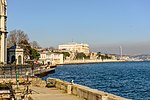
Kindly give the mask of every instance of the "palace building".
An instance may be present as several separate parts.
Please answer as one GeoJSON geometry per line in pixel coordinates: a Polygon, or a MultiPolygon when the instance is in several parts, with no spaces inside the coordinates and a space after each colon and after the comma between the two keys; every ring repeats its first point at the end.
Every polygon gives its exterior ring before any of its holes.
{"type": "Polygon", "coordinates": [[[80,52],[87,54],[89,54],[90,50],[89,49],[89,45],[87,44],[79,43],[81,44],[77,43],[70,43],[68,44],[59,45],[58,48],[58,49],[63,50],[65,50],[73,52],[77,52],[82,53],[80,52]]]}

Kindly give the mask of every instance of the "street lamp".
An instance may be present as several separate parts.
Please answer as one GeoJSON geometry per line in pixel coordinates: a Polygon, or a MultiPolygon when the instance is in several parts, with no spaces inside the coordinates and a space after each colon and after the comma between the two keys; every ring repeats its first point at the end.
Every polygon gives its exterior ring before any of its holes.
{"type": "Polygon", "coordinates": [[[27,70],[26,74],[27,82],[26,80],[27,90],[26,91],[28,95],[29,86],[28,88],[29,78],[29,72],[27,70]]]}

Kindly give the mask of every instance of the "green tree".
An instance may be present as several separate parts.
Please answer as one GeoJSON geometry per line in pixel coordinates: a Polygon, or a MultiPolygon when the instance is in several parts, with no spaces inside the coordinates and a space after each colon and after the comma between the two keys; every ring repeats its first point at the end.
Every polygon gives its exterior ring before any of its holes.
{"type": "Polygon", "coordinates": [[[104,55],[101,55],[101,59],[102,61],[106,58],[105,57],[104,55]]]}
{"type": "Polygon", "coordinates": [[[101,52],[97,52],[96,56],[97,54],[97,59],[100,59],[102,55],[101,56],[101,52]]]}
{"type": "Polygon", "coordinates": [[[67,59],[65,58],[70,56],[69,52],[62,52],[64,56],[64,59],[67,59]]]}
{"type": "Polygon", "coordinates": [[[112,59],[112,57],[110,56],[107,55],[109,54],[105,54],[105,59],[112,59]]]}
{"type": "Polygon", "coordinates": [[[37,51],[38,50],[36,50],[33,48],[31,48],[30,51],[30,58],[31,60],[35,59],[38,60],[40,55],[37,51]]]}
{"type": "Polygon", "coordinates": [[[23,40],[19,42],[18,45],[18,46],[24,50],[24,60],[27,60],[28,58],[29,57],[30,57],[31,52],[30,54],[31,47],[27,40],[23,40]]]}
{"type": "Polygon", "coordinates": [[[87,56],[83,53],[77,53],[76,55],[76,59],[81,59],[85,58],[86,60],[87,56]]]}

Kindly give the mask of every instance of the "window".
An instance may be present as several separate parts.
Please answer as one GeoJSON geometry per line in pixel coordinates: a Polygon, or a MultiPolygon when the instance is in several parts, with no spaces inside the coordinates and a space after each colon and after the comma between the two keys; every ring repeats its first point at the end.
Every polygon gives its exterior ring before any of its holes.
{"type": "Polygon", "coordinates": [[[19,54],[18,59],[18,64],[21,64],[22,60],[21,61],[21,56],[19,54]]]}

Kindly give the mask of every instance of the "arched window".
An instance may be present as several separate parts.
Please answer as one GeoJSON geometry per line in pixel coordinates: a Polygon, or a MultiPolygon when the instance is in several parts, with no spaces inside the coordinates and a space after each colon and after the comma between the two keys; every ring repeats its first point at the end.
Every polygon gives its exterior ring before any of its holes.
{"type": "Polygon", "coordinates": [[[22,64],[21,61],[22,63],[21,57],[19,54],[18,59],[18,64],[22,64]]]}
{"type": "Polygon", "coordinates": [[[11,63],[15,63],[15,57],[14,54],[11,58],[11,63]]]}

